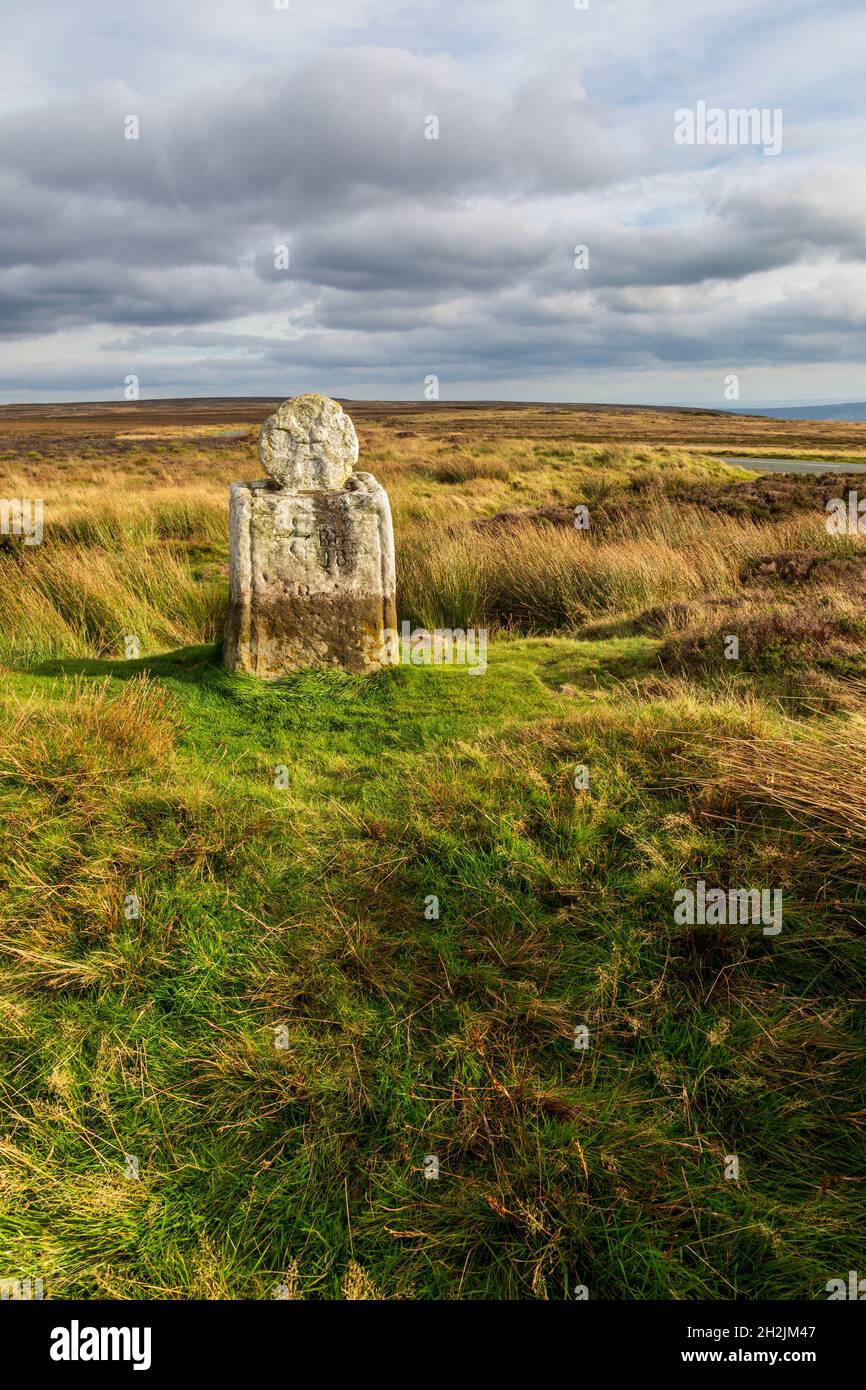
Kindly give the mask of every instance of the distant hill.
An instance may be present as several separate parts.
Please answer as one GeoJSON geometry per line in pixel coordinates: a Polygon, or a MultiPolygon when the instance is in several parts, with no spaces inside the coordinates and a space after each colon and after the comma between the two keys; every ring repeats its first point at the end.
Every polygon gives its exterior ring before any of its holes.
{"type": "MultiPolygon", "coordinates": [[[[826,421],[866,423],[866,402],[836,405],[762,408],[744,407],[734,410],[723,407],[582,402],[543,402],[485,399],[430,402],[413,400],[357,400],[339,398],[353,416],[374,418],[385,412],[396,419],[425,413],[471,415],[480,412],[513,413],[526,412],[565,416],[656,417],[664,416],[699,426],[701,422],[724,421],[732,416],[762,417],[779,420],[826,421]]],[[[0,404],[0,420],[120,420],[127,422],[136,415],[169,419],[179,422],[259,421],[280,405],[281,397],[215,397],[153,398],[129,402],[117,400],[73,402],[28,402],[0,404]]]]}
{"type": "Polygon", "coordinates": [[[866,422],[866,402],[859,402],[837,405],[765,408],[761,409],[742,409],[732,413],[743,415],[758,415],[778,419],[853,422],[866,422]]]}

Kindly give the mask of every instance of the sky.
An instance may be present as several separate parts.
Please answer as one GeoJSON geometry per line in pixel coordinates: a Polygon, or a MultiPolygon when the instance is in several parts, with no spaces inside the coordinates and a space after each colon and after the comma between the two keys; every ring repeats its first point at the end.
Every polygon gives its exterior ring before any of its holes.
{"type": "Polygon", "coordinates": [[[312,390],[348,399],[501,399],[759,406],[866,400],[866,7],[861,0],[649,0],[551,0],[187,0],[0,2],[0,401],[123,400],[133,377],[142,398],[228,395],[289,396],[312,390]],[[688,112],[700,136],[700,103],[710,112],[755,107],[774,138],[738,140],[728,120],[715,143],[682,143],[688,112]]]}

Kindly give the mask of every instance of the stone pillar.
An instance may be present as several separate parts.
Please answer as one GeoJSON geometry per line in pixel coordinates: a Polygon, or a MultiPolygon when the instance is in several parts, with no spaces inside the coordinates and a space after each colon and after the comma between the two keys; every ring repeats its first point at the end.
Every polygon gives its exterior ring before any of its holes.
{"type": "Polygon", "coordinates": [[[228,669],[270,680],[303,667],[336,667],[352,672],[371,671],[393,659],[382,633],[396,629],[394,539],[388,494],[370,473],[352,471],[360,450],[354,426],[337,402],[316,394],[287,400],[263,425],[259,440],[259,458],[269,478],[254,483],[232,483],[230,494],[230,590],[223,658],[228,669]]]}

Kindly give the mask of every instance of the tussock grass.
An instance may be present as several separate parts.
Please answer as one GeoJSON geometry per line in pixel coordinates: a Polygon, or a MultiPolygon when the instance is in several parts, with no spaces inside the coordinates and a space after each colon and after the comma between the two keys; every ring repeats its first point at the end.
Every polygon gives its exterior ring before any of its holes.
{"type": "Polygon", "coordinates": [[[209,489],[193,488],[180,492],[176,489],[156,488],[145,495],[132,493],[111,501],[86,502],[64,507],[49,506],[46,520],[46,534],[49,541],[110,549],[138,545],[152,545],[165,540],[195,541],[204,544],[224,544],[227,520],[227,500],[209,489]]]}
{"type": "Polygon", "coordinates": [[[104,782],[107,777],[140,771],[167,758],[175,741],[177,722],[165,691],[142,674],[112,691],[108,676],[97,682],[77,677],[54,682],[47,691],[34,689],[25,701],[7,689],[3,695],[3,723],[0,729],[0,776],[20,784],[57,792],[70,777],[74,788],[79,788],[83,779],[104,782]]]}
{"type": "MultiPolygon", "coordinates": [[[[818,516],[802,515],[772,524],[716,515],[682,504],[667,490],[689,481],[732,475],[720,464],[709,464],[688,453],[620,445],[594,449],[585,445],[522,457],[520,505],[577,496],[591,499],[596,521],[587,534],[540,526],[483,534],[469,527],[479,503],[489,512],[505,501],[512,507],[516,449],[468,457],[443,451],[430,467],[448,470],[451,482],[419,494],[416,473],[430,470],[423,458],[402,468],[393,483],[398,545],[399,599],[402,615],[427,626],[484,626],[534,632],[573,630],[604,617],[628,617],[676,601],[737,593],[744,566],[773,550],[815,547],[829,554],[849,554],[850,542],[831,542],[818,516]],[[605,505],[616,500],[615,521],[605,524],[605,505]],[[480,496],[478,487],[499,489],[480,496]]],[[[213,640],[223,628],[226,593],[226,505],[224,490],[196,479],[189,486],[121,487],[109,499],[80,486],[67,499],[46,498],[46,541],[39,547],[16,546],[0,555],[0,587],[17,619],[0,644],[0,660],[20,666],[67,655],[121,656],[126,636],[137,635],[142,653],[213,640]]]]}
{"type": "Polygon", "coordinates": [[[466,484],[478,479],[490,479],[507,482],[511,476],[511,469],[507,463],[494,459],[456,457],[436,462],[430,471],[437,482],[448,484],[466,484]]]}
{"type": "Polygon", "coordinates": [[[831,557],[850,554],[850,542],[829,537],[819,516],[798,517],[775,523],[757,523],[746,519],[716,516],[654,495],[651,504],[619,517],[615,526],[592,532],[540,524],[487,533],[462,528],[443,540],[414,537],[400,548],[399,565],[400,604],[408,617],[429,627],[468,624],[511,627],[537,632],[575,629],[604,617],[640,615],[640,611],[675,602],[742,595],[742,572],[759,557],[779,550],[814,549],[831,557]]]}
{"type": "Polygon", "coordinates": [[[29,665],[63,656],[110,656],[123,659],[127,635],[137,637],[141,653],[214,639],[222,630],[225,608],[225,581],[205,575],[196,575],[189,557],[185,553],[128,540],[112,549],[47,541],[28,551],[0,555],[0,591],[13,620],[0,635],[0,660],[17,665],[29,665]]]}

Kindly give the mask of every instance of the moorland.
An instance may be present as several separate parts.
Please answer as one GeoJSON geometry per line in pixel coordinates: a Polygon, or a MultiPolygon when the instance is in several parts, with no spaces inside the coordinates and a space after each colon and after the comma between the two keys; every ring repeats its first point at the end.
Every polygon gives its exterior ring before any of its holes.
{"type": "Polygon", "coordinates": [[[0,887],[0,1276],[43,1278],[46,1297],[450,1299],[615,1298],[815,1298],[862,1259],[864,1129],[866,549],[862,537],[829,533],[824,506],[858,486],[857,476],[759,476],[724,464],[728,455],[866,463],[866,424],[734,417],[723,412],[471,403],[351,403],[365,466],[388,487],[395,515],[399,616],[425,628],[483,626],[491,636],[483,679],[458,668],[402,666],[367,678],[315,670],[269,685],[227,674],[218,653],[227,594],[227,484],[257,475],[256,433],[275,401],[227,400],[0,408],[2,495],[45,499],[42,544],[0,535],[0,887]],[[674,893],[696,883],[784,891],[784,930],[675,922],[674,893]],[[588,507],[590,528],[573,527],[576,505],[588,507]],[[439,1158],[438,1180],[423,1177],[428,1154],[439,1158]]]}

